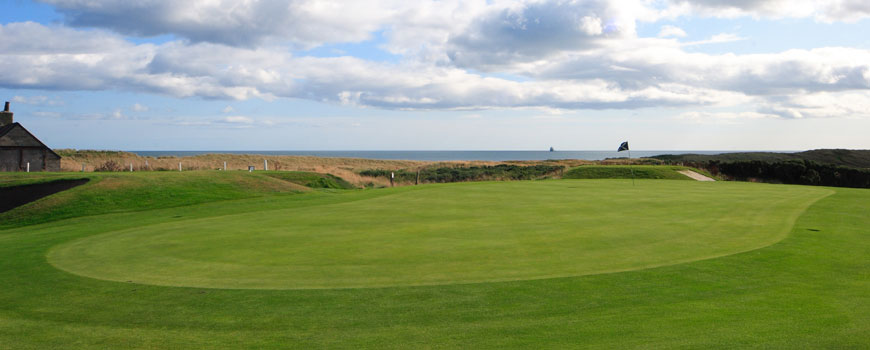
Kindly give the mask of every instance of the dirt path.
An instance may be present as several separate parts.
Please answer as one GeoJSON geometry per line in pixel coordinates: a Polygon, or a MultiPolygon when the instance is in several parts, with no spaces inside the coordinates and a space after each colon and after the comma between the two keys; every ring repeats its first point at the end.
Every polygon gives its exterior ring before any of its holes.
{"type": "Polygon", "coordinates": [[[683,170],[678,172],[698,181],[715,181],[715,180],[711,178],[698,173],[690,170],[683,170]]]}

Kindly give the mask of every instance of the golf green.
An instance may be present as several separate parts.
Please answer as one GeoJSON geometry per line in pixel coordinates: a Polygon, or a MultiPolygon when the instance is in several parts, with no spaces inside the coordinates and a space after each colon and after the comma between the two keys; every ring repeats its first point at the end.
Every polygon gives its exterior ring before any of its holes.
{"type": "Polygon", "coordinates": [[[784,238],[803,211],[817,200],[834,192],[827,188],[672,181],[642,181],[635,187],[624,181],[565,181],[478,183],[421,186],[387,190],[377,196],[348,196],[348,200],[309,206],[251,212],[186,220],[174,220],[88,236],[56,246],[48,252],[49,263],[70,273],[98,279],[170,286],[253,289],[304,289],[434,285],[538,279],[634,270],[718,257],[768,246],[784,238]]]}

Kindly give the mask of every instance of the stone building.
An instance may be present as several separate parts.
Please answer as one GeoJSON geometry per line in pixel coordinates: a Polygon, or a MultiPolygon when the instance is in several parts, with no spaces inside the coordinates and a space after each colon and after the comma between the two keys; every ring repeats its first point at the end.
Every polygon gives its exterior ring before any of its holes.
{"type": "Polygon", "coordinates": [[[9,111],[9,102],[5,102],[5,109],[0,113],[0,171],[60,171],[60,156],[53,151],[18,123],[13,121],[13,113],[9,111]]]}

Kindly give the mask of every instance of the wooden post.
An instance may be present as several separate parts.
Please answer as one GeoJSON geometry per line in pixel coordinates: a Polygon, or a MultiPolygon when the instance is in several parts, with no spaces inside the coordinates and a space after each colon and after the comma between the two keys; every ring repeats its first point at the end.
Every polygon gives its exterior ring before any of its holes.
{"type": "Polygon", "coordinates": [[[420,172],[421,171],[417,170],[416,175],[415,181],[415,185],[418,185],[419,184],[420,172]]]}

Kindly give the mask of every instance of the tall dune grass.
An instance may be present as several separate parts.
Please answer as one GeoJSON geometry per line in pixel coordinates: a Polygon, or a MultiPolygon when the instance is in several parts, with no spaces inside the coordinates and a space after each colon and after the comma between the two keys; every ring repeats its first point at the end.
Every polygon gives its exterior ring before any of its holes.
{"type": "MultiPolygon", "coordinates": [[[[360,171],[373,169],[417,171],[426,168],[451,167],[463,167],[505,164],[527,166],[543,164],[570,167],[593,164],[629,164],[628,159],[616,159],[600,161],[572,160],[520,161],[437,161],[389,160],[279,155],[231,154],[208,154],[184,157],[168,156],[153,157],[149,156],[140,156],[130,152],[62,149],[56,151],[62,156],[61,163],[62,171],[76,172],[80,171],[93,172],[109,161],[119,164],[122,171],[129,171],[131,166],[134,171],[177,171],[180,162],[183,171],[196,170],[218,170],[223,168],[225,161],[227,170],[247,170],[250,165],[261,171],[264,165],[264,160],[268,160],[269,170],[288,171],[306,171],[329,174],[340,177],[357,186],[389,186],[389,180],[381,177],[370,177],[358,175],[360,171]]],[[[641,159],[633,159],[632,164],[647,163],[657,160],[641,159]]]]}

